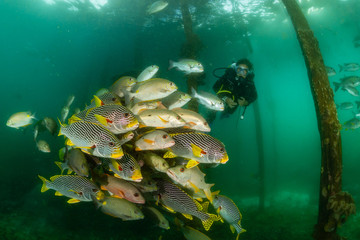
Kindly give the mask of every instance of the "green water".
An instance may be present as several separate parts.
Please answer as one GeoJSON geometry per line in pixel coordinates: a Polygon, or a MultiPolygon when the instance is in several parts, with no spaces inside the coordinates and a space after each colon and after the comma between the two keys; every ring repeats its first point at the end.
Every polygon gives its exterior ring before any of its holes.
{"type": "MultiPolygon", "coordinates": [[[[180,48],[185,39],[178,0],[172,0],[164,10],[151,16],[145,15],[145,8],[153,1],[129,0],[116,1],[110,0],[99,9],[94,8],[90,1],[57,1],[52,5],[40,0],[2,0],[0,4],[0,79],[2,107],[0,135],[2,152],[0,174],[0,239],[160,239],[184,239],[182,233],[171,223],[171,230],[160,229],[149,219],[125,222],[106,215],[97,210],[92,203],[67,204],[65,197],[55,197],[52,191],[40,193],[41,182],[36,175],[48,177],[60,173],[53,161],[58,159],[57,152],[63,143],[63,138],[54,138],[47,134],[40,135],[48,141],[53,151],[49,154],[39,152],[34,144],[32,129],[21,131],[6,127],[5,123],[11,114],[22,111],[33,111],[39,119],[46,116],[59,117],[61,109],[70,93],[76,96],[74,107],[83,107],[99,88],[110,86],[116,77],[128,72],[139,72],[148,65],[155,64],[160,67],[159,75],[175,82],[181,90],[186,91],[186,79],[183,73],[174,70],[168,71],[168,59],[177,60],[180,56],[180,48]]],[[[225,67],[240,58],[247,57],[253,62],[255,70],[255,82],[258,93],[257,103],[260,109],[265,159],[265,212],[258,212],[259,181],[258,177],[258,153],[253,105],[247,108],[244,120],[237,121],[237,112],[228,119],[217,119],[213,122],[211,135],[225,143],[230,159],[225,165],[203,170],[207,173],[207,182],[216,184],[211,190],[217,190],[233,199],[243,214],[242,226],[247,230],[239,239],[310,239],[317,216],[320,167],[320,144],[314,105],[304,60],[290,20],[280,1],[239,1],[240,11],[228,11],[231,1],[189,1],[193,18],[193,29],[205,45],[197,58],[204,65],[206,76],[204,85],[199,88],[210,92],[216,79],[211,73],[216,67],[225,67]]],[[[325,63],[339,71],[338,64],[351,62],[360,63],[360,48],[355,48],[352,41],[360,32],[358,16],[360,2],[354,0],[306,1],[302,0],[300,4],[319,43],[325,63]]],[[[359,130],[341,130],[343,153],[343,190],[351,193],[359,206],[360,200],[359,130]]],[[[360,239],[359,215],[351,217],[339,230],[342,235],[354,240],[360,239]]],[[[212,239],[235,239],[227,224],[216,223],[207,234],[212,239]]],[[[359,97],[354,97],[343,91],[335,93],[335,102],[359,101],[359,97]]],[[[338,116],[341,123],[353,117],[352,111],[338,110],[338,116]]],[[[328,79],[331,83],[345,76],[360,75],[360,71],[352,73],[340,73],[328,79]]],[[[188,222],[203,231],[199,221],[188,222]]],[[[172,220],[172,214],[163,211],[168,219],[172,220]]]]}

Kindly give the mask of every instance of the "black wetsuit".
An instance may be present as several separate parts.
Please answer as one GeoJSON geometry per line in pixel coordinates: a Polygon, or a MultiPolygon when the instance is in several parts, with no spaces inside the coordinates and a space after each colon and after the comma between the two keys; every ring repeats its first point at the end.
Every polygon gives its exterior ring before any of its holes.
{"type": "MultiPolygon", "coordinates": [[[[213,89],[219,98],[223,99],[227,96],[237,103],[237,100],[243,97],[248,103],[248,105],[253,102],[257,99],[257,93],[253,79],[254,79],[254,73],[249,73],[245,79],[242,77],[238,77],[234,69],[232,68],[228,68],[223,76],[217,80],[213,87],[213,89]]],[[[228,107],[226,103],[224,113],[231,114],[236,110],[238,105],[232,108],[228,107]]]]}

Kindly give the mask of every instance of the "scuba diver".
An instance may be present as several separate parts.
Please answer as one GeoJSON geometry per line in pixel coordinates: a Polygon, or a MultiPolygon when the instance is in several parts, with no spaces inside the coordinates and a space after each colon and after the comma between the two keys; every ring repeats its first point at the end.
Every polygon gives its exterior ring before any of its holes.
{"type": "MultiPolygon", "coordinates": [[[[234,63],[229,67],[231,68],[226,68],[225,74],[218,79],[213,86],[213,90],[216,92],[217,96],[223,100],[225,104],[225,109],[221,116],[222,117],[228,117],[235,112],[238,106],[242,107],[239,111],[243,110],[240,119],[243,119],[247,106],[248,106],[257,99],[257,93],[253,79],[254,79],[253,66],[251,62],[247,59],[241,59],[234,63]]],[[[209,121],[212,122],[215,118],[215,113],[208,117],[210,117],[209,121]]],[[[224,68],[218,68],[213,71],[214,76],[219,77],[214,74],[215,71],[224,68]]]]}

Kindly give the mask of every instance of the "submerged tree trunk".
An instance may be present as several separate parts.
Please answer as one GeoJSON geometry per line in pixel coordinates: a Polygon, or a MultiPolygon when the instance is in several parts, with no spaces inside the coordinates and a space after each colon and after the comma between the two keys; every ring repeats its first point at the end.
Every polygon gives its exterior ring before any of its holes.
{"type": "Polygon", "coordinates": [[[265,175],[265,167],[264,154],[263,133],[261,122],[261,115],[260,113],[258,101],[257,101],[253,103],[254,108],[255,126],[257,147],[258,153],[259,167],[258,171],[259,177],[259,210],[263,212],[265,205],[265,179],[264,181],[265,175]]]}
{"type": "MultiPolygon", "coordinates": [[[[180,0],[182,16],[185,34],[186,38],[186,42],[183,45],[181,51],[181,57],[193,59],[197,59],[199,53],[203,46],[203,45],[199,37],[193,32],[192,27],[192,20],[187,0],[180,0]]],[[[191,93],[191,88],[197,89],[198,83],[203,79],[203,74],[188,74],[187,79],[188,93],[191,93]]],[[[191,100],[189,104],[189,109],[193,110],[197,112],[198,110],[198,104],[196,100],[191,100]]]]}
{"type": "Polygon", "coordinates": [[[341,238],[336,231],[337,227],[344,222],[349,215],[355,212],[355,204],[350,194],[341,191],[342,177],[342,154],[340,128],[341,126],[338,121],[333,92],[330,86],[321,53],[316,39],[308,24],[306,19],[295,0],[282,0],[291,18],[293,24],[304,56],[310,82],[311,89],[314,100],[320,135],[321,145],[321,165],[320,188],[318,220],[314,230],[313,237],[319,240],[336,240],[341,238]]]}

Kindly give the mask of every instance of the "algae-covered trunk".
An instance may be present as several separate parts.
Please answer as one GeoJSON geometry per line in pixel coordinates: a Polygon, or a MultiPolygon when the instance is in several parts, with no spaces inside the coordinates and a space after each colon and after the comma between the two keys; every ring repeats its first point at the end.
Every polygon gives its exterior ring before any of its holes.
{"type": "MultiPolygon", "coordinates": [[[[203,45],[199,37],[193,32],[192,25],[192,20],[187,0],[180,0],[181,9],[184,28],[185,33],[186,41],[183,45],[181,51],[181,57],[185,58],[194,59],[198,59],[198,54],[203,46],[203,45]]],[[[188,74],[187,79],[188,93],[191,93],[191,88],[197,89],[198,83],[202,78],[202,74],[188,74]]],[[[198,105],[195,100],[191,100],[189,104],[189,109],[196,111],[198,111],[198,105]]]]}
{"type": "Polygon", "coordinates": [[[342,154],[340,130],[341,126],[338,120],[336,108],[334,101],[334,95],[329,83],[323,59],[319,49],[318,42],[310,28],[304,15],[295,0],[282,0],[290,16],[298,38],[304,57],[310,82],[310,85],[314,101],[321,143],[321,167],[318,221],[314,228],[313,238],[321,240],[334,240],[342,238],[336,232],[337,227],[346,220],[347,216],[355,211],[355,206],[351,195],[341,191],[342,177],[342,154]]]}

